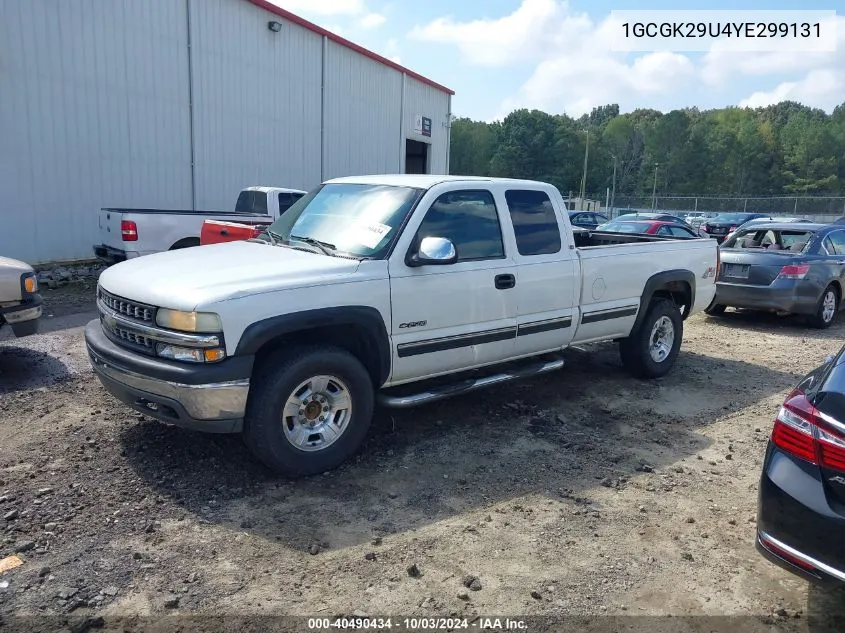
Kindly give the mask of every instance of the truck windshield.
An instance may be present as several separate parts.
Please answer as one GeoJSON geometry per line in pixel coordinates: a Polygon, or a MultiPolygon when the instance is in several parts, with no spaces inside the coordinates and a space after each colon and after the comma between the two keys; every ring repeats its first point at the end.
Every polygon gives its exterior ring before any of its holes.
{"type": "Polygon", "coordinates": [[[424,191],[416,188],[395,186],[338,183],[324,185],[295,202],[286,213],[267,228],[274,238],[287,242],[293,237],[319,242],[338,251],[361,257],[376,258],[381,256],[395,237],[399,228],[424,191]]]}

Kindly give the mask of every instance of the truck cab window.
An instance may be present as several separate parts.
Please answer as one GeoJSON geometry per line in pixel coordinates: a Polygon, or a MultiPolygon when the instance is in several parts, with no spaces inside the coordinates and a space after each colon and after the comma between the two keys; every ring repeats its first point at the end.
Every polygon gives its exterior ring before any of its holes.
{"type": "Polygon", "coordinates": [[[558,253],[561,249],[561,240],[560,231],[553,205],[547,194],[541,191],[529,190],[508,190],[505,195],[514,228],[519,255],[532,256],[558,253]]]}
{"type": "Polygon", "coordinates": [[[450,239],[455,247],[459,262],[504,258],[504,247],[497,209],[492,194],[488,191],[467,190],[445,193],[438,197],[428,210],[417,232],[417,240],[427,237],[440,237],[450,239]]]}
{"type": "Polygon", "coordinates": [[[279,213],[280,215],[289,209],[292,204],[299,198],[294,198],[293,194],[286,192],[278,193],[279,213]]]}

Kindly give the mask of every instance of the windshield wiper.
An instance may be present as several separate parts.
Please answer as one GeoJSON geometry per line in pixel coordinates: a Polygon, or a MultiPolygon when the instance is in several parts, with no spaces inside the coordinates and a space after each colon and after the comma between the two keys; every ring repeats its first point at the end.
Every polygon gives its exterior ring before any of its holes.
{"type": "Polygon", "coordinates": [[[336,246],[327,242],[321,241],[311,237],[290,235],[290,239],[295,240],[317,247],[323,254],[330,255],[337,250],[336,246]]]}

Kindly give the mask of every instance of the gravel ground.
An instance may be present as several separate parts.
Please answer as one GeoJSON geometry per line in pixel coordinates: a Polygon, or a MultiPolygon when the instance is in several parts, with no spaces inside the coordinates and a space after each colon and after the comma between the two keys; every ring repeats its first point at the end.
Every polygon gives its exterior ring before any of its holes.
{"type": "MultiPolygon", "coordinates": [[[[80,326],[91,316],[91,284],[46,291],[45,333],[25,339],[4,339],[0,350],[0,558],[17,553],[25,564],[0,574],[0,616],[23,616],[291,615],[544,616],[599,618],[606,616],[737,616],[723,621],[673,619],[670,630],[807,630],[842,630],[843,598],[839,593],[812,587],[764,561],[753,549],[757,478],[771,421],[783,397],[800,376],[842,345],[843,324],[823,332],[808,330],[794,319],[732,313],[719,320],[696,315],[687,324],[681,356],[671,375],[654,383],[637,381],[624,374],[612,344],[568,352],[568,368],[554,375],[409,411],[379,413],[366,445],[355,460],[325,475],[294,483],[273,476],[251,458],[237,437],[206,436],[168,427],[132,412],[108,397],[87,366],[80,326]]],[[[82,619],[73,632],[104,623],[82,619]]],[[[661,630],[657,619],[642,630],[661,630]]]]}

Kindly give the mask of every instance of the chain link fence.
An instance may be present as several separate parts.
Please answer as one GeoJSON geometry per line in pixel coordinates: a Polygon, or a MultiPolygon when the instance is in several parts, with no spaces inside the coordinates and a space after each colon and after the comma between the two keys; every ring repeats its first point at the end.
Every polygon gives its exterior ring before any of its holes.
{"type": "Polygon", "coordinates": [[[691,212],[716,213],[741,212],[769,214],[775,216],[798,217],[819,222],[832,222],[845,215],[845,197],[795,197],[785,196],[781,197],[759,196],[735,197],[706,195],[657,195],[652,199],[652,195],[640,196],[617,195],[609,209],[607,196],[592,195],[588,198],[601,201],[601,213],[613,217],[634,211],[647,212],[655,211],[683,216],[691,212]]]}

